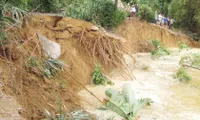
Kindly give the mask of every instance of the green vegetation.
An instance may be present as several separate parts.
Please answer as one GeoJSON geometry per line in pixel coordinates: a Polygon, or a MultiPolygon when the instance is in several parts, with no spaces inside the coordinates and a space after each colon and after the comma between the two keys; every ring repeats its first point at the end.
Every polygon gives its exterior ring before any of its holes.
{"type": "Polygon", "coordinates": [[[199,33],[200,31],[200,14],[199,10],[200,2],[199,0],[173,0],[170,5],[169,8],[169,15],[176,20],[176,26],[179,27],[183,28],[188,31],[190,31],[194,33],[199,33]]]}
{"type": "Polygon", "coordinates": [[[141,5],[139,11],[138,15],[141,20],[147,20],[149,22],[153,22],[154,20],[154,13],[151,7],[150,7],[146,5],[141,5]]]}
{"type": "Polygon", "coordinates": [[[85,112],[84,114],[82,110],[78,110],[76,111],[63,113],[63,112],[60,99],[59,98],[58,96],[58,102],[59,114],[56,114],[54,117],[52,114],[51,115],[49,111],[45,109],[45,113],[48,118],[42,120],[92,120],[92,118],[87,114],[85,112]]]}
{"type": "Polygon", "coordinates": [[[141,68],[142,66],[142,70],[147,71],[151,68],[150,67],[149,65],[142,65],[141,68]]]}
{"type": "Polygon", "coordinates": [[[49,59],[45,61],[44,64],[44,68],[43,75],[48,78],[51,79],[49,78],[56,77],[59,70],[63,70],[64,66],[64,65],[63,61],[59,60],[49,59]]]}
{"type": "Polygon", "coordinates": [[[25,64],[27,68],[33,67],[37,67],[42,64],[40,62],[36,57],[30,57],[26,63],[25,64]]]}
{"type": "Polygon", "coordinates": [[[92,79],[95,85],[107,85],[105,84],[113,85],[114,83],[112,81],[108,80],[107,79],[103,74],[101,70],[101,66],[96,66],[93,73],[92,74],[92,79]]]}
{"type": "Polygon", "coordinates": [[[115,4],[110,0],[103,0],[105,1],[99,0],[74,0],[66,6],[66,16],[70,16],[71,17],[85,20],[93,22],[98,24],[105,28],[110,29],[114,27],[116,27],[126,19],[126,12],[123,11],[118,9],[115,9],[115,4]]]}
{"type": "Polygon", "coordinates": [[[182,41],[180,41],[179,44],[179,51],[183,50],[185,50],[183,49],[188,50],[190,47],[182,41]]]}
{"type": "Polygon", "coordinates": [[[39,60],[38,58],[34,57],[30,57],[25,64],[25,66],[33,71],[37,72],[36,71],[38,72],[36,73],[42,72],[42,73],[46,78],[51,79],[53,77],[57,77],[58,72],[59,70],[63,70],[64,66],[64,62],[60,60],[49,59],[47,60],[39,60]]]}
{"type": "Polygon", "coordinates": [[[179,68],[177,72],[173,75],[174,78],[180,80],[182,82],[187,82],[193,79],[192,78],[188,73],[187,73],[185,68],[184,67],[180,67],[182,68],[179,68]]]}
{"type": "Polygon", "coordinates": [[[200,54],[198,53],[194,54],[189,54],[185,56],[182,57],[179,63],[179,64],[183,65],[181,64],[188,64],[190,66],[200,68],[200,54]]]}
{"type": "Polygon", "coordinates": [[[111,29],[118,26],[120,24],[126,19],[127,15],[127,13],[126,12],[122,10],[116,9],[116,3],[111,0],[63,0],[20,0],[16,2],[15,2],[12,0],[11,1],[7,1],[7,3],[14,5],[15,5],[20,8],[29,9],[27,10],[32,10],[36,9],[37,12],[51,13],[55,13],[62,14],[62,15],[70,17],[84,20],[92,22],[98,24],[107,29],[111,29]]]}
{"type": "Polygon", "coordinates": [[[192,65],[196,67],[200,68],[200,54],[198,53],[196,54],[194,54],[192,60],[192,65]]]}
{"type": "Polygon", "coordinates": [[[153,44],[155,48],[151,53],[153,57],[158,58],[162,56],[170,55],[171,53],[167,48],[163,47],[164,46],[160,43],[161,42],[157,40],[153,40],[152,43],[153,44]]]}
{"type": "Polygon", "coordinates": [[[123,87],[122,93],[114,89],[109,88],[109,89],[106,90],[105,94],[109,97],[109,101],[107,102],[106,107],[117,113],[121,116],[127,119],[128,120],[132,120],[132,119],[137,117],[137,114],[139,111],[140,110],[147,105],[150,105],[152,103],[151,99],[148,98],[144,99],[135,99],[134,92],[132,90],[131,86],[129,84],[125,84],[123,87]]]}

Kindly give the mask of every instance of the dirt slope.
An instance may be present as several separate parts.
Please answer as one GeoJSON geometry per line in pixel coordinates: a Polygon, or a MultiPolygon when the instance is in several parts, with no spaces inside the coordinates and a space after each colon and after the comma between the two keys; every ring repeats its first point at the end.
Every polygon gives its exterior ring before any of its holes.
{"type": "Polygon", "coordinates": [[[130,46],[131,49],[136,52],[140,52],[149,51],[151,47],[150,46],[148,43],[152,40],[155,39],[161,40],[167,48],[168,47],[172,48],[174,47],[178,47],[179,40],[180,41],[184,41],[184,42],[192,47],[200,47],[200,44],[196,42],[191,38],[185,35],[180,33],[176,33],[169,30],[165,28],[149,23],[140,21],[136,18],[135,18],[131,20],[128,20],[122,24],[117,28],[116,33],[120,35],[125,38],[130,46]]]}
{"type": "Polygon", "coordinates": [[[92,83],[91,74],[95,65],[99,63],[102,64],[104,72],[105,73],[111,70],[115,67],[118,67],[122,65],[123,43],[119,40],[111,36],[106,35],[103,30],[95,31],[91,30],[93,24],[83,21],[70,18],[64,18],[56,16],[40,14],[32,14],[25,19],[22,28],[17,30],[15,34],[19,37],[9,38],[12,42],[10,44],[0,48],[0,57],[2,58],[1,65],[2,69],[6,72],[5,76],[10,76],[5,79],[0,79],[5,84],[4,88],[4,92],[16,97],[17,101],[23,108],[20,112],[23,117],[29,120],[39,120],[45,117],[44,114],[44,110],[46,109],[54,114],[58,113],[57,96],[59,96],[63,107],[63,111],[71,111],[75,109],[80,109],[81,106],[79,102],[80,98],[77,96],[76,92],[81,89],[80,85],[76,82],[74,78],[85,85],[92,83]],[[43,60],[47,59],[44,54],[39,40],[37,34],[41,34],[51,40],[61,45],[61,55],[58,59],[64,61],[66,65],[64,71],[60,71],[59,76],[49,80],[44,77],[43,73],[39,71],[35,68],[27,69],[25,64],[29,59],[31,57],[35,57],[43,60]],[[4,51],[6,52],[6,56],[4,55],[4,51]]]}

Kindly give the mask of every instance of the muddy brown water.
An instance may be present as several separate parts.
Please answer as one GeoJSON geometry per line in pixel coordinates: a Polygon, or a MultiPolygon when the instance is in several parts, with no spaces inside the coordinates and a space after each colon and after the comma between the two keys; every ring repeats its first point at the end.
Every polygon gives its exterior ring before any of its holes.
{"type": "MultiPolygon", "coordinates": [[[[118,71],[114,72],[107,76],[116,84],[113,86],[88,86],[88,90],[89,89],[98,97],[103,100],[106,97],[104,93],[106,89],[111,87],[116,89],[121,90],[123,84],[127,83],[131,84],[133,90],[134,90],[136,98],[146,98],[146,97],[150,98],[155,102],[151,106],[147,107],[140,111],[141,112],[137,115],[141,118],[138,120],[200,120],[200,71],[192,69],[188,69],[188,73],[193,77],[193,80],[188,83],[182,83],[178,80],[172,78],[172,76],[180,66],[179,65],[179,61],[181,57],[184,53],[179,53],[177,49],[173,49],[174,53],[172,55],[161,58],[156,60],[152,60],[150,53],[141,53],[137,54],[137,60],[145,64],[150,66],[150,68],[147,72],[139,68],[133,70],[132,72],[136,79],[137,80],[133,80],[125,81],[124,79],[118,71]]],[[[116,114],[111,111],[101,111],[94,108],[101,106],[93,97],[84,90],[80,92],[80,96],[86,100],[88,100],[87,103],[83,101],[84,108],[90,112],[96,115],[98,120],[105,120],[114,116],[114,120],[122,120],[122,118],[116,114]],[[87,104],[91,102],[93,104],[87,104]]],[[[133,61],[126,57],[127,64],[131,65],[133,61]]],[[[191,52],[199,52],[200,50],[191,50],[191,52]]]]}

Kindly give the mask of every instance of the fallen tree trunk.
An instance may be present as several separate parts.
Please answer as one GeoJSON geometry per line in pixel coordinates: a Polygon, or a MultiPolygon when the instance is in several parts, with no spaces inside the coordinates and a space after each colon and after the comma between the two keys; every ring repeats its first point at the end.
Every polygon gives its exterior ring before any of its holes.
{"type": "Polygon", "coordinates": [[[195,69],[200,70],[200,68],[192,66],[187,64],[184,64],[181,66],[185,67],[189,67],[195,69]]]}

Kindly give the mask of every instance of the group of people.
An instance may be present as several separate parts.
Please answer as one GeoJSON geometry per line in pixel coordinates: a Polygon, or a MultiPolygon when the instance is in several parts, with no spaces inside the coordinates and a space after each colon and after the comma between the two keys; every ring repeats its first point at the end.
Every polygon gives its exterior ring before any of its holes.
{"type": "Polygon", "coordinates": [[[174,22],[174,19],[164,16],[162,13],[158,13],[158,11],[155,11],[155,24],[158,25],[163,26],[167,28],[171,29],[174,22]]]}
{"type": "MultiPolygon", "coordinates": [[[[132,5],[130,8],[129,6],[127,10],[130,14],[129,15],[129,18],[132,17],[137,14],[139,9],[139,5],[137,3],[136,5],[132,5]]],[[[127,5],[130,6],[129,4],[127,5]]]]}

